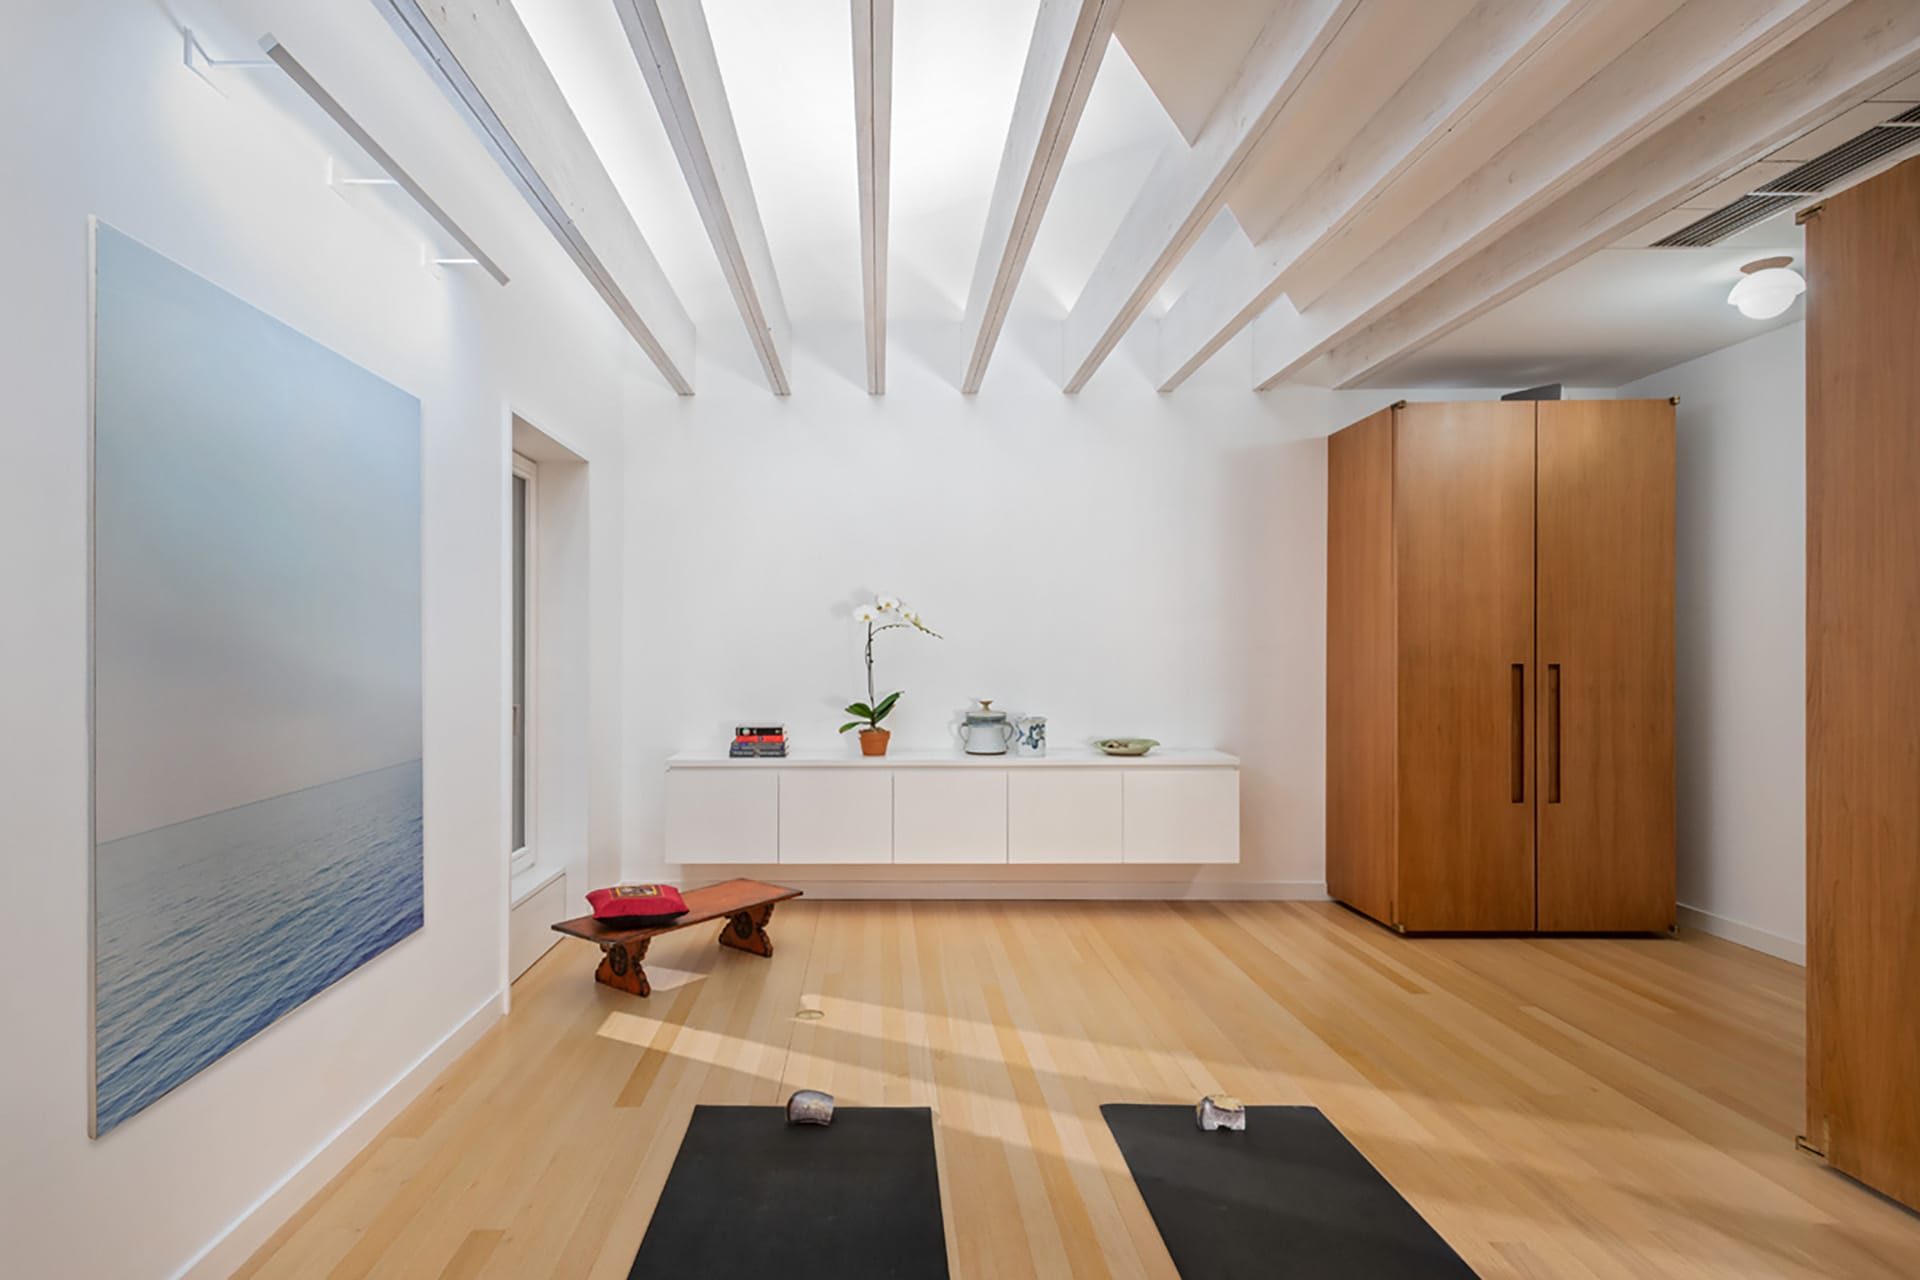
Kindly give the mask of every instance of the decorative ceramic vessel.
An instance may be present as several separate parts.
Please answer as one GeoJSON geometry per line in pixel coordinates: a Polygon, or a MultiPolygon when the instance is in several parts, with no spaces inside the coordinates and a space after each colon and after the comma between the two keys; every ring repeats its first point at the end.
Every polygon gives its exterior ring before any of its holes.
{"type": "Polygon", "coordinates": [[[1044,716],[1025,716],[1015,720],[1016,733],[1015,742],[1021,755],[1034,756],[1044,756],[1046,752],[1046,720],[1044,716]]]}
{"type": "Polygon", "coordinates": [[[1158,741],[1148,738],[1109,738],[1095,741],[1094,746],[1108,756],[1144,756],[1153,748],[1159,745],[1158,741]]]}
{"type": "Polygon", "coordinates": [[[891,735],[889,730],[873,728],[860,730],[859,737],[863,755],[876,757],[886,755],[891,735]]]}
{"type": "Polygon", "coordinates": [[[1005,755],[1014,738],[1015,731],[1005,712],[992,710],[991,699],[977,699],[979,709],[966,713],[964,721],[957,729],[965,753],[973,755],[1005,755]]]}

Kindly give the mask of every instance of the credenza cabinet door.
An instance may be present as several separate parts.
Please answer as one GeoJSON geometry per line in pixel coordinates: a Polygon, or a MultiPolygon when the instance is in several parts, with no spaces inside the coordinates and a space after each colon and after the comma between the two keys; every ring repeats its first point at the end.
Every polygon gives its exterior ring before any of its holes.
{"type": "Polygon", "coordinates": [[[1529,748],[1534,662],[1534,487],[1535,405],[1528,402],[1408,405],[1397,412],[1394,448],[1394,533],[1397,609],[1397,923],[1410,931],[1514,931],[1534,928],[1534,778],[1529,748]]]}
{"type": "Polygon", "coordinates": [[[949,770],[899,770],[894,776],[894,861],[903,864],[1005,864],[1008,860],[1008,780],[1005,771],[969,768],[949,770]]]}
{"type": "Polygon", "coordinates": [[[1537,928],[1542,931],[1662,931],[1675,924],[1674,525],[1675,465],[1674,408],[1669,400],[1539,402],[1537,437],[1537,733],[1537,928]]]}
{"type": "Polygon", "coordinates": [[[1807,222],[1808,780],[1807,839],[1807,1139],[1834,1167],[1910,1207],[1920,1209],[1920,415],[1920,291],[1920,162],[1910,161],[1833,197],[1807,222]]]}
{"type": "Polygon", "coordinates": [[[1108,863],[1123,861],[1123,780],[1119,769],[1043,768],[1008,775],[1008,853],[1010,862],[1034,864],[1108,863]]]}
{"type": "Polygon", "coordinates": [[[779,862],[783,864],[856,864],[892,862],[893,831],[893,775],[889,772],[854,768],[783,770],[779,783],[779,862]]]}
{"type": "Polygon", "coordinates": [[[1124,861],[1131,863],[1219,864],[1239,861],[1239,780],[1237,770],[1189,768],[1157,771],[1129,771],[1123,778],[1124,861]]]}
{"type": "Polygon", "coordinates": [[[676,862],[771,863],[779,860],[779,777],[775,772],[750,768],[729,772],[717,770],[669,770],[666,783],[666,847],[669,860],[676,862]]]}

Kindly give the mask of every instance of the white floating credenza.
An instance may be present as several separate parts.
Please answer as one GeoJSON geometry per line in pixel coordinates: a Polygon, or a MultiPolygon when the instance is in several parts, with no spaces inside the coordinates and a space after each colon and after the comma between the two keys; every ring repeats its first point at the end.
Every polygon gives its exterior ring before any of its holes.
{"type": "Polygon", "coordinates": [[[668,759],[666,786],[666,852],[677,863],[978,865],[1168,863],[1236,863],[1240,860],[1239,758],[1217,751],[1156,751],[1145,757],[1110,757],[1090,751],[1056,751],[1046,756],[968,756],[955,752],[903,752],[877,758],[837,755],[735,760],[722,755],[680,754],[668,759]]]}

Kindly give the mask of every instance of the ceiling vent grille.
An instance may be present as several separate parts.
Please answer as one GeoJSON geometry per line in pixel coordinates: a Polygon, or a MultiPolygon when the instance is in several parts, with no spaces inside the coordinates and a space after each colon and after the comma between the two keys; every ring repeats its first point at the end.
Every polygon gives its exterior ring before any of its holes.
{"type": "Polygon", "coordinates": [[[1700,247],[1709,246],[1774,214],[1799,202],[1801,196],[1748,194],[1655,242],[1652,247],[1700,247]]]}
{"type": "Polygon", "coordinates": [[[1653,247],[1707,247],[1808,197],[1825,193],[1832,185],[1884,157],[1920,141],[1920,107],[1915,107],[1846,141],[1654,243],[1653,247]]]}

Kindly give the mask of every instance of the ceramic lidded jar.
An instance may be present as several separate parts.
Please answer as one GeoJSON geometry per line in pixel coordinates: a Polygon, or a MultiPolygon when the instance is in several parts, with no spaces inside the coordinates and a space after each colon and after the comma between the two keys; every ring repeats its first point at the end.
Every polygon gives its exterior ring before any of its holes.
{"type": "Polygon", "coordinates": [[[1014,735],[1014,729],[1005,712],[992,709],[990,699],[977,699],[978,707],[967,712],[958,730],[964,752],[975,755],[1005,755],[1014,735]]]}

